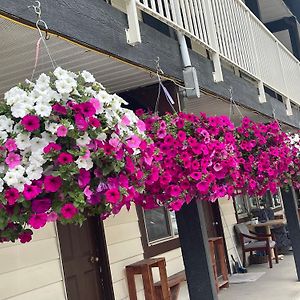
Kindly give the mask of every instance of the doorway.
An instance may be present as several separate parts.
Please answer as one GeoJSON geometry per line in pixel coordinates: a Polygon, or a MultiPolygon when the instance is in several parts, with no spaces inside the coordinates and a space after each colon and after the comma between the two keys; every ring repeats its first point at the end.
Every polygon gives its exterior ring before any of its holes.
{"type": "Polygon", "coordinates": [[[105,241],[103,225],[99,218],[91,217],[80,226],[74,225],[67,225],[57,224],[59,237],[64,274],[68,300],[85,300],[89,299],[98,300],[113,300],[114,298],[107,252],[106,242],[105,241]]]}

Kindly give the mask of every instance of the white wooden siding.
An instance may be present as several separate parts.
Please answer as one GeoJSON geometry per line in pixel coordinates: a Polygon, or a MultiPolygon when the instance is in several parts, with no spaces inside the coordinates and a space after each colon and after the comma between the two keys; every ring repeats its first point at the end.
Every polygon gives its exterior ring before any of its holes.
{"type": "MultiPolygon", "coordinates": [[[[143,259],[143,249],[141,241],[141,234],[139,229],[138,218],[135,208],[133,207],[129,212],[124,209],[117,216],[108,219],[104,221],[105,232],[108,250],[111,271],[115,298],[118,300],[128,299],[128,291],[125,270],[125,266],[143,259]]],[[[169,276],[184,269],[181,251],[181,249],[179,248],[162,254],[158,257],[165,257],[167,266],[167,272],[169,276]]],[[[144,299],[143,286],[141,276],[136,276],[136,282],[138,299],[144,299]]],[[[186,284],[183,284],[180,296],[181,300],[189,299],[187,295],[186,284]]],[[[159,281],[158,271],[154,269],[154,281],[159,281]]]]}
{"type": "Polygon", "coordinates": [[[31,299],[46,300],[54,299],[59,300],[65,299],[64,289],[62,281],[62,271],[60,261],[56,234],[55,229],[53,224],[48,224],[45,228],[35,232],[33,237],[33,241],[27,244],[13,243],[6,243],[0,244],[0,300],[8,299],[11,300],[27,300],[31,299]]]}
{"type": "Polygon", "coordinates": [[[223,212],[222,216],[222,220],[224,233],[230,264],[231,266],[231,256],[229,255],[233,255],[236,260],[237,258],[236,252],[233,246],[238,247],[234,226],[237,222],[236,221],[235,213],[232,199],[228,200],[228,198],[221,198],[223,199],[219,199],[220,210],[223,212]],[[230,233],[231,235],[232,238],[230,238],[230,233]],[[226,225],[227,222],[227,227],[226,225]]]}

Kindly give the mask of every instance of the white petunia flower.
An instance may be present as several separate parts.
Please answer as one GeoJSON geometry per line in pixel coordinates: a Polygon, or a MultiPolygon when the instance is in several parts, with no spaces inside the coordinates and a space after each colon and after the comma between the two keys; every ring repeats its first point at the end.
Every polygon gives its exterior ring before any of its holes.
{"type": "Polygon", "coordinates": [[[6,141],[8,137],[8,135],[6,131],[0,131],[0,141],[5,142],[6,142],[6,141]]]}
{"type": "Polygon", "coordinates": [[[91,158],[85,159],[81,157],[79,157],[75,162],[80,170],[81,168],[86,170],[90,170],[93,166],[93,162],[91,158]]]}
{"type": "Polygon", "coordinates": [[[97,139],[101,141],[105,141],[107,138],[107,137],[106,133],[100,133],[97,137],[97,139]]]}
{"type": "Polygon", "coordinates": [[[20,150],[24,150],[29,147],[30,147],[30,138],[29,140],[30,134],[24,133],[19,133],[16,138],[16,140],[15,138],[17,146],[20,150]]]}
{"type": "Polygon", "coordinates": [[[46,161],[43,156],[42,153],[35,153],[35,154],[30,156],[29,159],[30,164],[35,167],[41,167],[46,161]]]}
{"type": "Polygon", "coordinates": [[[37,103],[34,107],[35,110],[37,114],[38,115],[42,117],[49,117],[51,113],[52,109],[51,105],[50,104],[42,103],[37,103]]]}
{"type": "Polygon", "coordinates": [[[18,87],[14,87],[9,90],[9,91],[5,93],[4,98],[4,99],[8,105],[12,105],[17,102],[21,100],[22,100],[22,98],[26,97],[27,93],[23,90],[18,87]]]}
{"type": "Polygon", "coordinates": [[[31,149],[32,153],[42,153],[44,148],[48,145],[48,142],[46,141],[42,138],[35,137],[30,140],[31,149]]]}
{"type": "Polygon", "coordinates": [[[60,124],[55,123],[51,123],[47,122],[45,125],[45,129],[51,133],[54,134],[56,134],[57,130],[60,125],[60,124]]]}
{"type": "Polygon", "coordinates": [[[0,177],[0,192],[2,192],[4,188],[4,182],[0,177]]]}
{"type": "Polygon", "coordinates": [[[37,180],[41,178],[42,177],[43,169],[44,168],[34,165],[30,165],[26,170],[26,174],[27,174],[29,179],[32,180],[37,180]]]}
{"type": "Polygon", "coordinates": [[[90,143],[91,140],[88,134],[89,133],[85,133],[84,135],[79,137],[76,141],[76,144],[79,146],[85,146],[90,143]]]}
{"type": "Polygon", "coordinates": [[[95,81],[95,79],[93,75],[89,72],[85,70],[81,72],[81,76],[84,78],[85,82],[90,83],[94,83],[95,81]]]}
{"type": "Polygon", "coordinates": [[[36,85],[48,85],[49,87],[50,81],[50,77],[48,76],[44,73],[42,73],[36,81],[36,85]]]}
{"type": "Polygon", "coordinates": [[[48,145],[51,142],[55,142],[57,140],[57,136],[55,135],[53,135],[48,132],[44,131],[41,135],[42,137],[48,145]]]}
{"type": "Polygon", "coordinates": [[[26,177],[22,177],[18,178],[18,179],[17,183],[12,184],[12,186],[18,190],[19,192],[23,192],[24,190],[24,186],[25,184],[30,185],[32,184],[30,183],[32,183],[30,179],[26,177]]]}
{"type": "Polygon", "coordinates": [[[98,99],[103,103],[110,103],[112,100],[112,95],[111,95],[104,90],[103,90],[99,91],[99,92],[96,97],[98,99]]]}
{"type": "Polygon", "coordinates": [[[33,105],[30,104],[25,102],[17,102],[11,107],[12,115],[17,118],[22,118],[26,115],[33,109],[33,105]]]}
{"type": "Polygon", "coordinates": [[[1,115],[0,118],[0,130],[3,131],[12,132],[14,122],[9,118],[4,115],[1,115]]]}
{"type": "Polygon", "coordinates": [[[22,165],[19,165],[14,168],[10,170],[13,171],[17,177],[20,177],[24,175],[25,169],[22,165]]]}
{"type": "Polygon", "coordinates": [[[74,87],[66,82],[67,81],[62,80],[58,80],[54,82],[56,83],[55,84],[57,91],[61,94],[70,94],[72,92],[73,88],[74,87]]]}
{"type": "Polygon", "coordinates": [[[7,184],[8,186],[12,186],[12,185],[17,183],[18,182],[18,178],[17,177],[12,171],[8,171],[4,177],[3,179],[7,184]]]}

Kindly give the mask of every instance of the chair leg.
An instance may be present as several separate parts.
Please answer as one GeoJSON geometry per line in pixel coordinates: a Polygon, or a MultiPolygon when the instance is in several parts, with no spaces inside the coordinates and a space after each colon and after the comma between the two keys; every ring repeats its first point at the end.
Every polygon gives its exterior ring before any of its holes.
{"type": "Polygon", "coordinates": [[[277,265],[279,263],[278,254],[278,250],[276,245],[275,244],[274,251],[275,259],[277,265]]]}
{"type": "Polygon", "coordinates": [[[243,253],[243,267],[246,268],[246,254],[244,250],[243,253]]]}
{"type": "Polygon", "coordinates": [[[272,261],[271,248],[268,248],[267,252],[268,256],[269,266],[271,269],[273,266],[272,261]]]}

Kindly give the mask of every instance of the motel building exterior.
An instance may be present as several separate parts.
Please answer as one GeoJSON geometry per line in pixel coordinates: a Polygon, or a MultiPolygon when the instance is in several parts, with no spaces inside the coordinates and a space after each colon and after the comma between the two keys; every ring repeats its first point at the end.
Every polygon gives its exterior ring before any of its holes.
{"type": "MultiPolygon", "coordinates": [[[[235,124],[240,121],[241,115],[248,116],[255,121],[266,122],[276,119],[286,131],[294,131],[300,128],[300,42],[299,34],[300,7],[291,0],[109,0],[41,1],[42,17],[49,27],[47,44],[57,64],[66,69],[74,71],[89,70],[111,93],[116,93],[128,101],[132,109],[154,107],[158,89],[157,67],[163,71],[162,80],[172,98],[176,100],[176,109],[194,113],[204,112],[210,115],[230,115],[235,124]]],[[[167,275],[177,281],[177,299],[208,300],[218,299],[208,239],[219,237],[223,240],[226,271],[232,273],[232,256],[237,260],[236,246],[240,251],[240,243],[236,237],[235,224],[250,221],[250,212],[259,206],[259,199],[244,196],[229,200],[224,198],[214,203],[193,203],[175,214],[163,208],[147,211],[139,207],[133,207],[103,221],[90,219],[81,227],[49,223],[44,229],[34,232],[33,241],[27,244],[13,243],[0,243],[0,300],[113,300],[130,299],[125,267],[149,258],[165,258],[167,275]]],[[[35,27],[36,16],[28,0],[0,0],[0,93],[2,98],[7,90],[30,76],[35,59],[35,50],[38,34],[35,27]]],[[[300,231],[296,194],[278,190],[277,194],[266,194],[264,201],[276,216],[285,213],[293,247],[297,273],[300,279],[300,231]]],[[[152,299],[145,288],[141,276],[135,275],[137,299],[152,299]]],[[[46,51],[42,48],[37,69],[37,73],[48,72],[51,67],[46,51]]],[[[159,111],[164,112],[171,110],[163,92],[160,96],[159,111]]],[[[154,282],[159,281],[159,273],[156,269],[153,274],[154,282]]],[[[216,266],[219,273],[222,259],[217,257],[216,266]]]]}

